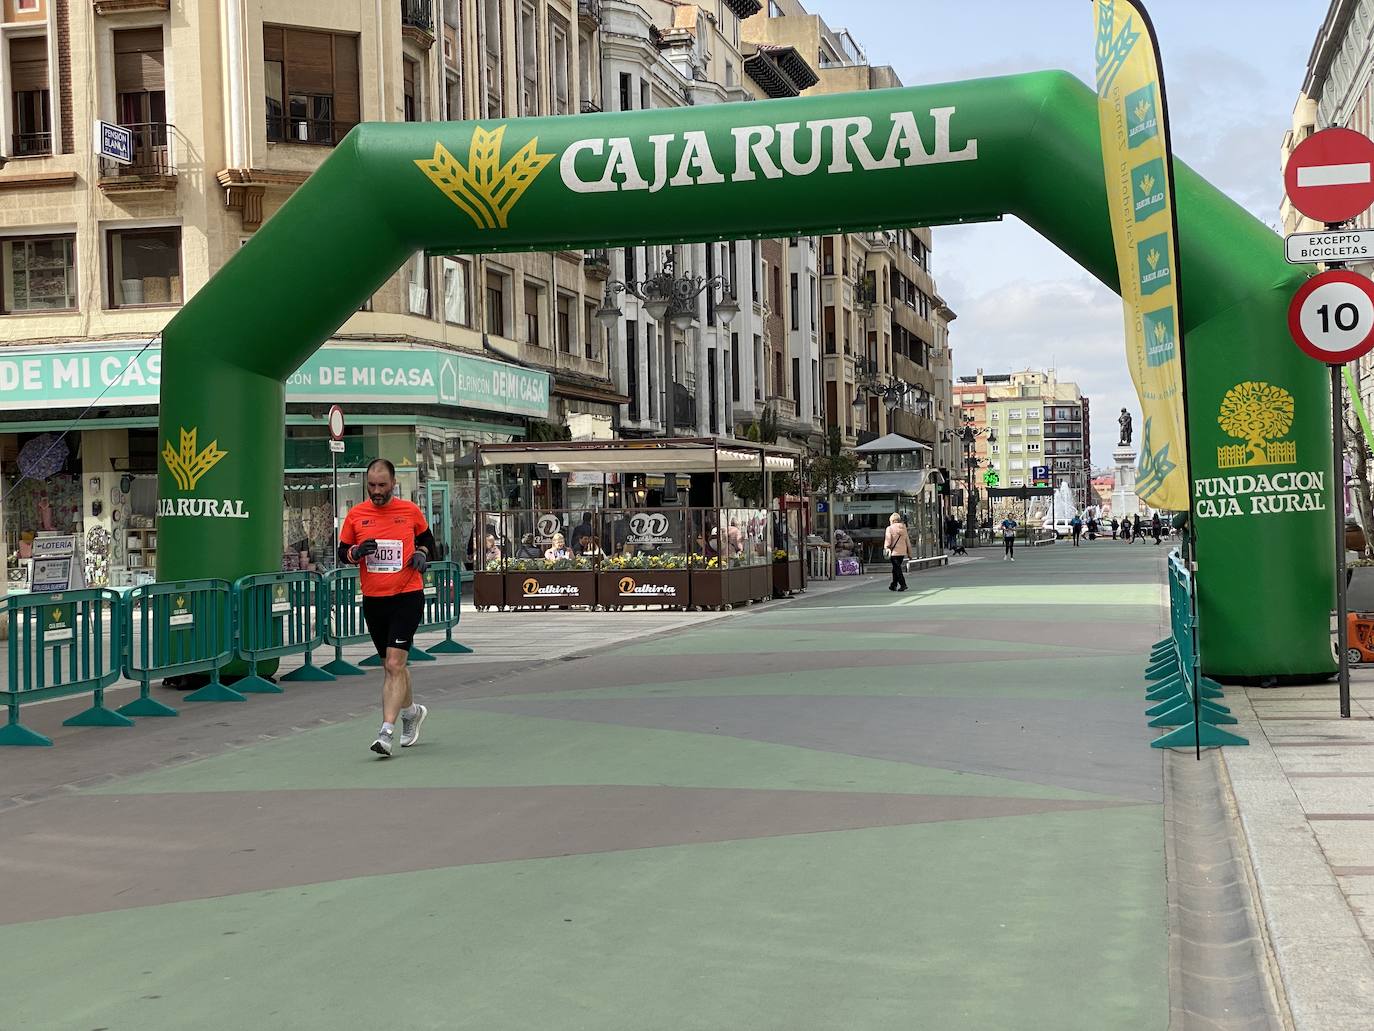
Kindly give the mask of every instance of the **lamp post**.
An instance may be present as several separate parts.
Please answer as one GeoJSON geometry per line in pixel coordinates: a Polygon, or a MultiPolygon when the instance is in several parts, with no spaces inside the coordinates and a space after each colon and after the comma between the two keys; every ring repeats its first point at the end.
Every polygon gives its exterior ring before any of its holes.
{"type": "Polygon", "coordinates": [[[974,474],[979,466],[979,462],[972,452],[978,436],[985,436],[989,444],[995,444],[997,440],[996,431],[990,427],[985,428],[975,426],[973,417],[965,414],[963,427],[959,434],[965,451],[966,482],[966,539],[970,541],[976,539],[976,513],[973,499],[974,483],[974,474]]]}
{"type": "MultiPolygon", "coordinates": [[[[708,277],[677,274],[675,252],[670,248],[658,273],[640,280],[612,280],[607,282],[601,308],[596,313],[596,318],[609,330],[624,316],[617,299],[619,294],[628,293],[640,300],[650,318],[661,325],[674,327],[685,334],[696,322],[696,300],[702,293],[720,288],[721,296],[714,306],[722,326],[728,330],[740,308],[730,282],[723,273],[708,277]]],[[[670,355],[661,370],[671,387],[664,409],[665,436],[675,437],[676,375],[670,355]]],[[[671,353],[671,339],[666,350],[671,353]]]]}

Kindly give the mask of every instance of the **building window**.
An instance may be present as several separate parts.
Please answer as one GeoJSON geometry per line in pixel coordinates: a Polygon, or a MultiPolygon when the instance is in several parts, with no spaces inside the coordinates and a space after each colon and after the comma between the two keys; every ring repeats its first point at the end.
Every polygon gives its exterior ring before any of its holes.
{"type": "Polygon", "coordinates": [[[574,334],[575,324],[571,314],[574,300],[570,295],[559,296],[557,308],[556,329],[558,348],[562,353],[572,355],[575,351],[575,343],[574,334]]]}
{"type": "Polygon", "coordinates": [[[632,78],[631,74],[622,72],[619,76],[619,110],[624,111],[628,111],[633,109],[632,78]]]}
{"type": "Polygon", "coordinates": [[[430,316],[429,262],[423,252],[417,252],[409,266],[408,291],[408,309],[410,313],[426,317],[430,316]]]}
{"type": "Polygon", "coordinates": [[[176,305],[183,301],[180,251],[181,227],[165,228],[112,230],[107,233],[107,267],[109,271],[109,293],[112,307],[147,305],[176,305]]]}
{"type": "Polygon", "coordinates": [[[49,80],[46,36],[10,38],[9,75],[12,98],[13,135],[11,155],[18,157],[52,154],[52,139],[49,80]]]}
{"type": "Polygon", "coordinates": [[[637,422],[640,418],[638,341],[638,321],[633,319],[626,319],[626,392],[629,397],[627,412],[629,420],[637,422]]]}
{"type": "Polygon", "coordinates": [[[598,342],[605,331],[601,326],[596,317],[597,308],[596,304],[587,304],[585,310],[584,329],[585,356],[588,360],[599,361],[599,353],[598,342]]]}
{"type": "Polygon", "coordinates": [[[730,359],[731,379],[731,396],[733,401],[737,403],[741,400],[739,385],[740,378],[739,357],[739,333],[731,333],[730,359]]]}
{"type": "Polygon", "coordinates": [[[3,263],[3,312],[8,313],[30,311],[77,309],[74,234],[54,236],[39,236],[5,239],[0,246],[0,259],[3,263]]]}
{"type": "Polygon", "coordinates": [[[526,341],[530,346],[544,346],[541,331],[542,326],[543,288],[535,283],[527,280],[524,285],[524,313],[525,319],[526,341]]]}
{"type": "Polygon", "coordinates": [[[550,59],[550,97],[552,113],[556,115],[565,115],[571,112],[571,59],[570,36],[568,25],[562,18],[550,12],[549,17],[550,59]]]}
{"type": "Polygon", "coordinates": [[[486,117],[491,118],[501,117],[504,104],[504,67],[502,9],[502,0],[482,0],[480,5],[481,23],[478,29],[478,38],[482,42],[483,58],[483,70],[482,85],[486,117]]]}
{"type": "Polygon", "coordinates": [[[488,271],[485,290],[485,312],[486,330],[489,335],[502,337],[506,336],[505,302],[507,294],[508,277],[498,272],[488,271]]]}
{"type": "Polygon", "coordinates": [[[650,110],[652,107],[651,86],[647,80],[640,80],[640,110],[650,110]]]}
{"type": "Polygon", "coordinates": [[[538,16],[533,4],[526,2],[521,4],[519,16],[519,31],[517,37],[517,65],[520,70],[520,90],[518,96],[518,114],[524,116],[540,114],[539,95],[539,71],[538,16]]]}
{"type": "Polygon", "coordinates": [[[785,16],[776,0],[769,0],[769,7],[768,18],[777,18],[785,16]]]}
{"type": "Polygon", "coordinates": [[[470,326],[470,268],[467,262],[446,257],[443,262],[444,292],[444,307],[445,321],[452,325],[470,326]]]}
{"type": "Polygon", "coordinates": [[[408,58],[403,58],[403,99],[404,121],[409,122],[415,122],[423,120],[419,99],[417,82],[418,74],[418,62],[408,58]]]}
{"type": "Polygon", "coordinates": [[[117,115],[119,124],[133,131],[135,144],[134,169],[160,170],[168,168],[163,35],[161,27],[115,30],[113,40],[117,115]]]}
{"type": "Polygon", "coordinates": [[[360,119],[358,44],[357,36],[269,25],[264,27],[264,63],[268,141],[336,145],[360,119]]]}
{"type": "Polygon", "coordinates": [[[1038,442],[1031,442],[1026,444],[1026,450],[1029,452],[1039,452],[1041,449],[1041,444],[1038,442]]]}

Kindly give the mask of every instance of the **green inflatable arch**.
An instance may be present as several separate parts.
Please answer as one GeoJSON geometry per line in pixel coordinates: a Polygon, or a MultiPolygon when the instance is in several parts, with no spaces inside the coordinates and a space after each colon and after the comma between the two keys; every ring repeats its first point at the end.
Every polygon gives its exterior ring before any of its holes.
{"type": "MultiPolygon", "coordinates": [[[[824,234],[1013,214],[1040,231],[1112,290],[1119,288],[1103,178],[1095,93],[1067,72],[1044,72],[958,83],[778,101],[485,123],[385,123],[359,125],[306,183],[171,321],[163,335],[158,575],[164,580],[211,576],[230,578],[279,566],[283,482],[284,380],[416,251],[471,253],[824,234]]],[[[1176,175],[1197,525],[1203,661],[1212,674],[1243,677],[1325,674],[1334,668],[1328,620],[1333,595],[1329,415],[1324,369],[1298,353],[1286,336],[1285,307],[1306,271],[1285,265],[1277,236],[1180,162],[1176,175]],[[1252,470],[1220,469],[1218,451],[1236,443],[1217,426],[1224,394],[1247,381],[1275,384],[1292,395],[1295,462],[1252,470]]]]}

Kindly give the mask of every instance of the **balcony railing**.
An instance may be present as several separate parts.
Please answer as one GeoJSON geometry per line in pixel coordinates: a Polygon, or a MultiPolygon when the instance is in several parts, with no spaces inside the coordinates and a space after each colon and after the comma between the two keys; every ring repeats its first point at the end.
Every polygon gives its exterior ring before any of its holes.
{"type": "Polygon", "coordinates": [[[581,100],[580,108],[582,113],[600,113],[603,109],[601,105],[594,100],[588,99],[581,100]]]}
{"type": "Polygon", "coordinates": [[[267,121],[267,138],[270,143],[297,143],[330,146],[336,145],[355,126],[356,122],[285,115],[276,116],[269,115],[267,121]]]}
{"type": "Polygon", "coordinates": [[[604,249],[595,249],[584,252],[583,257],[584,268],[589,275],[602,278],[608,277],[610,273],[610,259],[608,251],[604,249]]]}
{"type": "Polygon", "coordinates": [[[134,135],[133,163],[125,164],[106,158],[101,159],[99,168],[100,186],[108,192],[113,188],[145,189],[152,185],[155,189],[174,184],[177,174],[174,157],[175,127],[166,122],[125,124],[134,135]]]}
{"type": "Polygon", "coordinates": [[[403,28],[413,28],[429,34],[433,33],[433,24],[431,3],[427,0],[401,0],[401,21],[403,28]]]}
{"type": "Polygon", "coordinates": [[[53,139],[51,132],[14,134],[11,156],[16,157],[42,156],[52,154],[52,143],[53,139]]]}
{"type": "Polygon", "coordinates": [[[694,395],[683,384],[674,382],[673,387],[673,405],[674,425],[676,429],[685,429],[694,431],[697,423],[697,415],[694,395]]]}
{"type": "Polygon", "coordinates": [[[578,19],[583,22],[584,27],[595,28],[601,21],[601,5],[600,0],[578,0],[578,19]]]}

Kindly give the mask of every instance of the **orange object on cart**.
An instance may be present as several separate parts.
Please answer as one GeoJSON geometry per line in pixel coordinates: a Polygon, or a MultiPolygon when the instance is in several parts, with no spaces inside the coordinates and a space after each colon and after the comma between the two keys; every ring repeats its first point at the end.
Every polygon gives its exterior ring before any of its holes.
{"type": "Polygon", "coordinates": [[[1374,662],[1374,612],[1352,612],[1347,615],[1347,658],[1350,663],[1374,662]]]}

